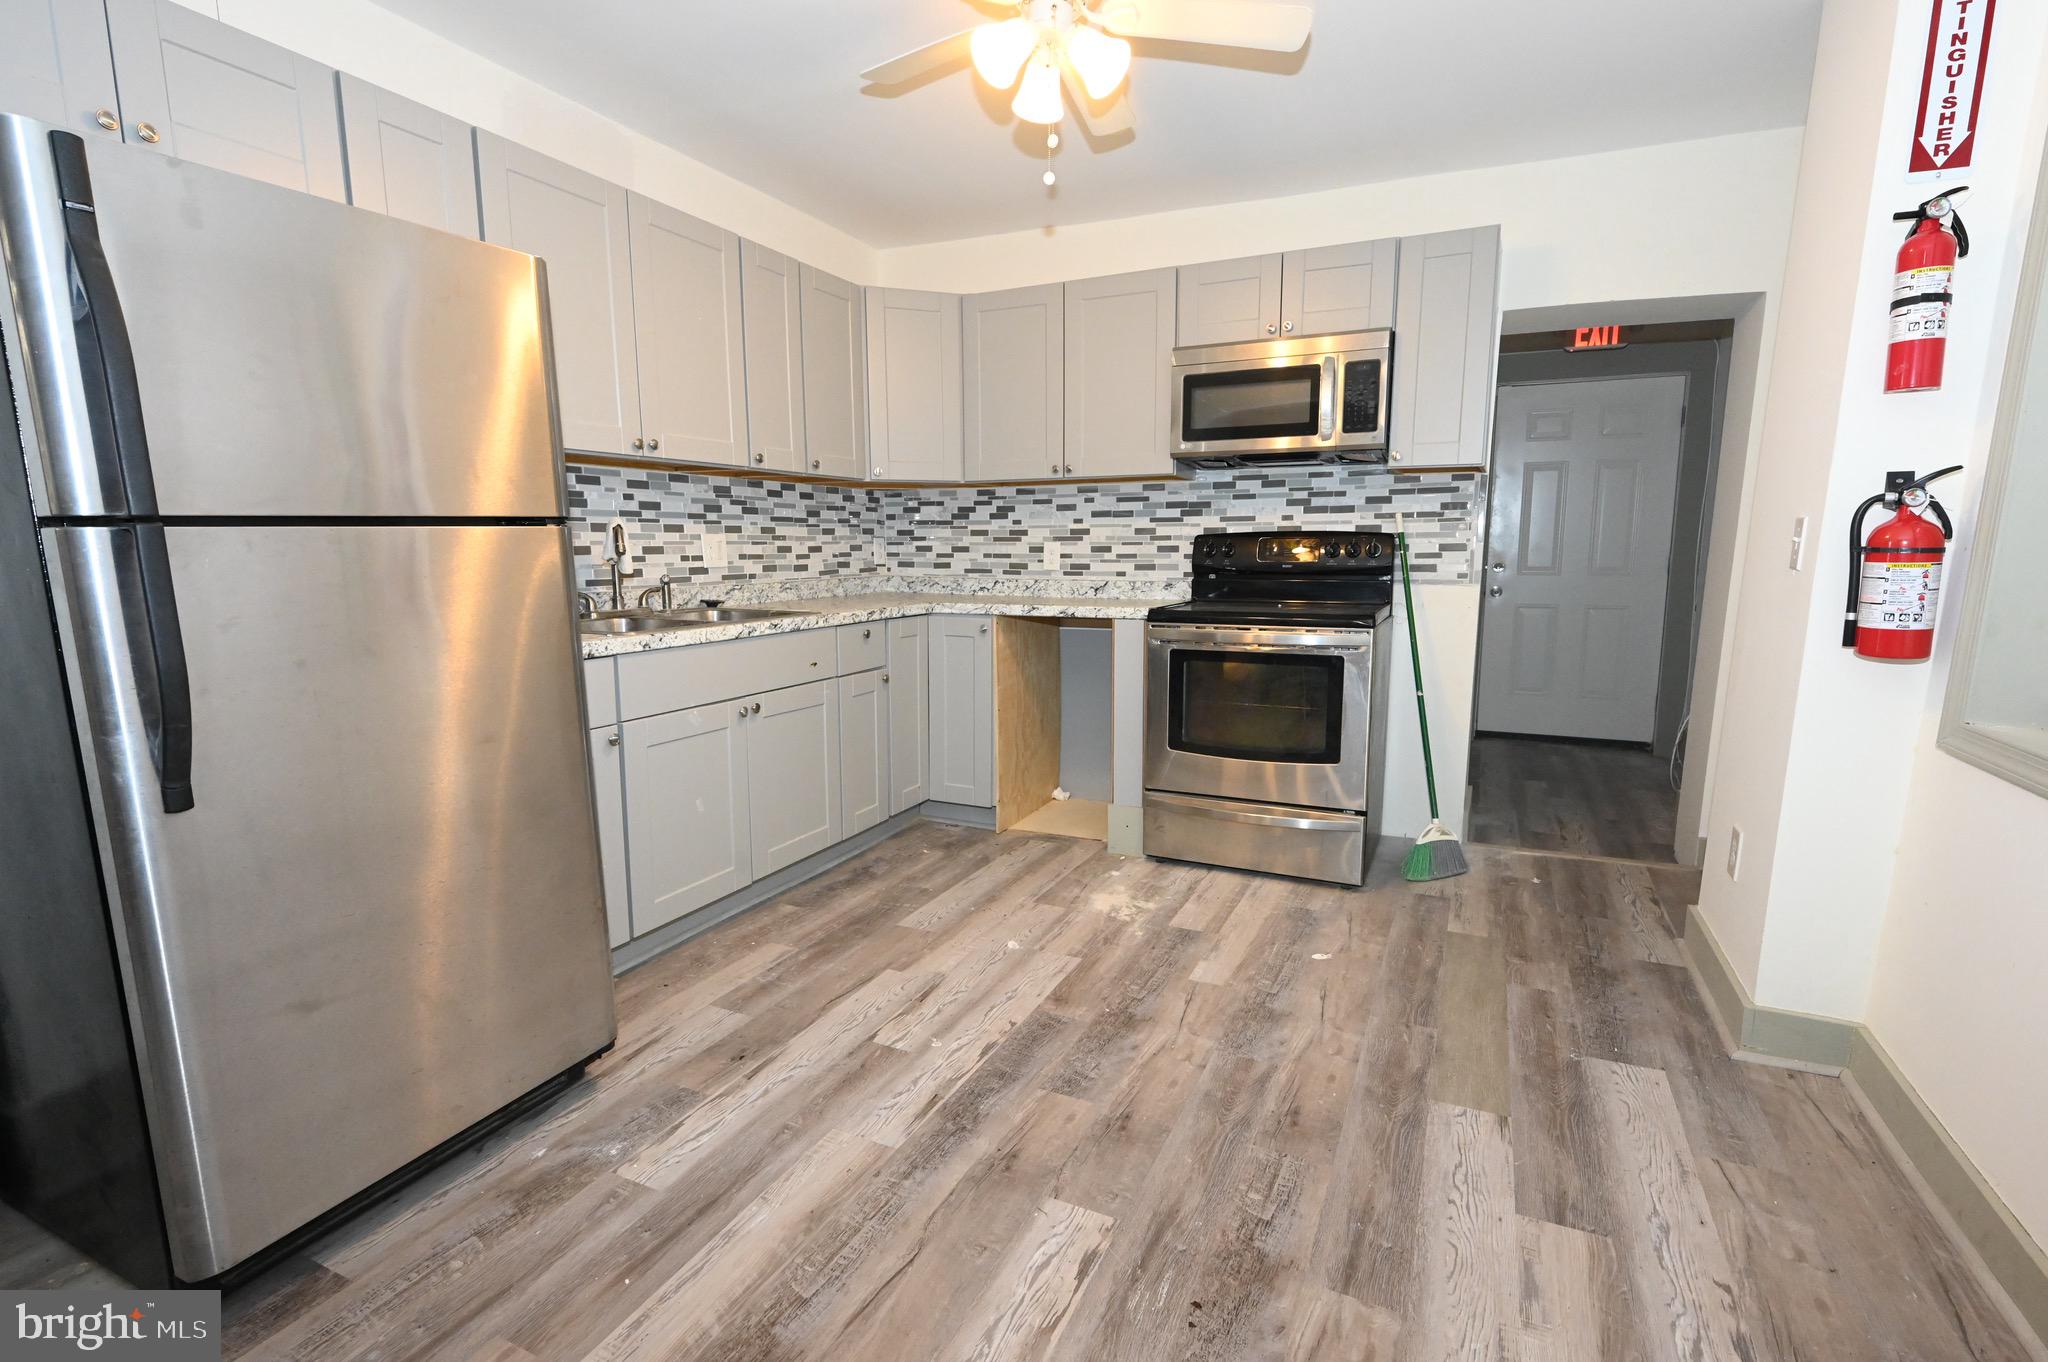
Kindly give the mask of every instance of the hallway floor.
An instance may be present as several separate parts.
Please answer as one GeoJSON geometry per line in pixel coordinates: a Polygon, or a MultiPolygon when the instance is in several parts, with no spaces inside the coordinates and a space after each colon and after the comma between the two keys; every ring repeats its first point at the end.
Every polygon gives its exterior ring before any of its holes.
{"type": "Polygon", "coordinates": [[[720,927],[622,979],[619,1046],[552,1104],[229,1297],[227,1351],[237,1357],[529,1359],[1160,1360],[1593,1359],[2019,1359],[2023,1347],[1836,1080],[1728,1060],[1682,966],[1669,919],[1692,895],[1688,872],[1480,849],[1467,878],[1356,891],[1107,854],[1098,843],[920,824],[779,900],[720,927]]]}
{"type": "Polygon", "coordinates": [[[1642,749],[1603,743],[1485,734],[1473,739],[1471,767],[1472,794],[1470,839],[1477,844],[1672,864],[1677,795],[1670,785],[1667,761],[1642,749]]]}

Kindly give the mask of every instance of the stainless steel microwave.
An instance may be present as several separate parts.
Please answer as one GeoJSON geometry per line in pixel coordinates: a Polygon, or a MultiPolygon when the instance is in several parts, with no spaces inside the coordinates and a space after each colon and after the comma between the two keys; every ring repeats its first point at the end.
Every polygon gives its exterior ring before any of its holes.
{"type": "Polygon", "coordinates": [[[1233,466],[1247,463],[1361,461],[1383,461],[1387,447],[1387,401],[1394,333],[1385,329],[1237,344],[1176,348],[1172,360],[1171,452],[1176,459],[1204,466],[1233,466]]]}

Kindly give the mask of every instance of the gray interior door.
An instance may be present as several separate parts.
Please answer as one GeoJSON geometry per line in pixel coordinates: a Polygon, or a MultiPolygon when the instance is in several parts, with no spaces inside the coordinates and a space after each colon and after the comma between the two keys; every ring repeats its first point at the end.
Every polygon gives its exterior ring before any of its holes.
{"type": "Polygon", "coordinates": [[[607,1044],[614,1032],[602,889],[574,654],[565,533],[560,527],[267,527],[174,527],[166,535],[191,693],[193,807],[164,813],[144,742],[148,667],[137,668],[117,529],[54,529],[106,820],[110,867],[133,973],[146,1089],[179,1275],[199,1279],[233,1264],[607,1044]]]}

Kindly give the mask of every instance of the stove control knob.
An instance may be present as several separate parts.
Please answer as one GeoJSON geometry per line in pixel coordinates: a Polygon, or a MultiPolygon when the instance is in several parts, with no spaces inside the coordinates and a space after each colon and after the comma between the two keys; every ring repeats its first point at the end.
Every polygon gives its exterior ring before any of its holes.
{"type": "Polygon", "coordinates": [[[1360,547],[1358,541],[1354,540],[1348,540],[1344,545],[1344,553],[1346,557],[1356,559],[1360,553],[1360,547]]]}
{"type": "Polygon", "coordinates": [[[1321,555],[1326,560],[1333,560],[1338,556],[1339,550],[1336,541],[1324,540],[1321,546],[1321,555]]]}
{"type": "Polygon", "coordinates": [[[1234,545],[1226,540],[1220,547],[1221,555],[1227,558],[1234,555],[1234,545]]]}
{"type": "Polygon", "coordinates": [[[1368,544],[1367,551],[1368,558],[1376,559],[1382,556],[1384,551],[1381,541],[1375,539],[1368,544]]]}

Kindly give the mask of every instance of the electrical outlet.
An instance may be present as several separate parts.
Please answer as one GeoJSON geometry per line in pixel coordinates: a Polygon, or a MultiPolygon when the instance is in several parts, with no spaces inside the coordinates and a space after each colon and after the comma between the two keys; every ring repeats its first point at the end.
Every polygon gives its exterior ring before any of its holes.
{"type": "Polygon", "coordinates": [[[726,536],[724,530],[705,530],[700,535],[702,561],[707,567],[722,568],[728,566],[728,560],[726,536]]]}
{"type": "Polygon", "coordinates": [[[1790,548],[1789,561],[1789,568],[1795,572],[1802,570],[1808,530],[1808,517],[1803,515],[1795,518],[1790,548]]]}
{"type": "Polygon", "coordinates": [[[1739,872],[1743,834],[1739,827],[1733,827],[1730,831],[1726,864],[1727,877],[1734,882],[1739,876],[1739,872]]]}

